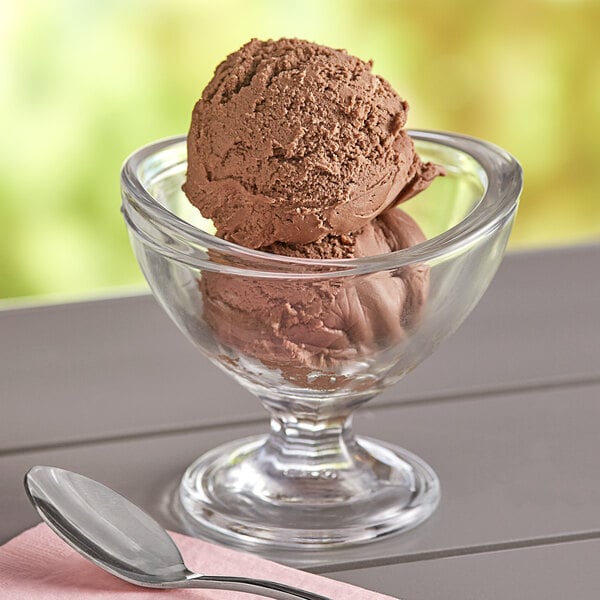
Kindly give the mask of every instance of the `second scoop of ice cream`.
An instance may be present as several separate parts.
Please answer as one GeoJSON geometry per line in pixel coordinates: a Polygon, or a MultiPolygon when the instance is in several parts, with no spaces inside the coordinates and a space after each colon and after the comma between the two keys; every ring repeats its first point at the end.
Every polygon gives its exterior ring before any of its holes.
{"type": "MultiPolygon", "coordinates": [[[[338,372],[353,361],[367,358],[402,341],[419,318],[427,296],[429,276],[427,266],[414,265],[392,272],[385,271],[369,274],[320,280],[275,279],[244,277],[206,271],[200,283],[204,301],[203,315],[221,343],[239,353],[259,360],[265,365],[280,369],[287,378],[302,376],[315,371],[338,372]]],[[[313,244],[302,246],[273,245],[270,252],[305,258],[355,258],[395,251],[417,244],[425,239],[417,224],[402,211],[395,209],[384,213],[355,234],[328,240],[328,244],[313,244]]]]}

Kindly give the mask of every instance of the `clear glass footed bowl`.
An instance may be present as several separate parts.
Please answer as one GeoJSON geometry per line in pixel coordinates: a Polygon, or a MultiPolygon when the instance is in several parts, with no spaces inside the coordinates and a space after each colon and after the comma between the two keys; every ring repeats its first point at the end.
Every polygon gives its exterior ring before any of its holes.
{"type": "Polygon", "coordinates": [[[178,492],[189,529],[203,537],[268,554],[342,548],[412,528],[432,514],[440,499],[440,484],[430,465],[394,443],[356,437],[352,430],[352,411],[410,372],[462,323],[487,288],[501,261],[517,208],[522,182],[521,168],[512,156],[492,144],[460,135],[425,131],[410,131],[421,158],[443,165],[448,173],[420,195],[392,210],[404,210],[420,228],[424,241],[406,249],[365,258],[326,260],[293,258],[246,249],[213,236],[212,222],[202,218],[180,190],[186,174],[186,147],[183,135],[142,147],[127,159],[122,171],[122,207],[134,252],[157,300],[179,328],[205,356],[247,388],[262,402],[272,418],[269,432],[261,436],[229,442],[199,458],[185,472],[178,492]]]}

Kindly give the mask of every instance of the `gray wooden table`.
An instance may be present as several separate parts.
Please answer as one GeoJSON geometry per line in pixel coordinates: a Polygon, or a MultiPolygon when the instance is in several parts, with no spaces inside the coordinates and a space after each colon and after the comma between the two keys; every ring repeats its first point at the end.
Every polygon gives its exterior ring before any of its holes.
{"type": "MultiPolygon", "coordinates": [[[[432,518],[412,532],[330,558],[317,555],[311,570],[406,599],[592,599],[600,596],[600,245],[508,255],[489,291],[461,329],[411,375],[361,412],[356,418],[356,431],[403,445],[426,459],[439,474],[443,488],[442,504],[432,518]]],[[[169,513],[169,498],[182,471],[200,453],[226,440],[266,430],[266,415],[257,402],[192,348],[148,295],[0,311],[0,543],[39,521],[22,493],[22,476],[34,464],[52,464],[84,473],[124,493],[174,530],[179,528],[169,513]]]]}

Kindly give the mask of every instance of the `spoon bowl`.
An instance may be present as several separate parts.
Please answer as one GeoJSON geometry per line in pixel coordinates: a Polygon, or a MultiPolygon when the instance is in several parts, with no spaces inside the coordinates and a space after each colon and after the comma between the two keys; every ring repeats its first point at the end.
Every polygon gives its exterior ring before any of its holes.
{"type": "Polygon", "coordinates": [[[193,573],[185,565],[179,549],[163,527],[137,506],[111,489],[87,477],[57,467],[35,466],[25,476],[25,487],[30,500],[42,518],[57,535],[87,559],[106,571],[132,584],[154,588],[194,588],[219,589],[251,593],[279,600],[328,600],[323,596],[275,582],[250,578],[214,576],[193,573]]]}

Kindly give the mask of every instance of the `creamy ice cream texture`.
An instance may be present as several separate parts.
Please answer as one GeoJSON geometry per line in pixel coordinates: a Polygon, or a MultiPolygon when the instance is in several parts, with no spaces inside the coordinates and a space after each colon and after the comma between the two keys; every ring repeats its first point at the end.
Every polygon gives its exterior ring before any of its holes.
{"type": "MultiPolygon", "coordinates": [[[[221,342],[259,360],[265,364],[290,373],[290,367],[302,367],[311,370],[331,371],[347,361],[363,358],[377,350],[387,348],[403,340],[419,317],[420,310],[427,296],[428,268],[423,266],[411,266],[392,273],[385,271],[368,275],[319,280],[272,279],[226,275],[216,272],[205,272],[200,283],[204,299],[204,316],[221,342]]],[[[309,258],[340,254],[346,258],[364,257],[402,249],[424,240],[421,230],[409,216],[398,209],[386,212],[356,233],[341,239],[329,239],[303,246],[278,245],[270,249],[287,256],[309,258]]]]}
{"type": "Polygon", "coordinates": [[[188,198],[208,218],[212,219],[221,237],[250,248],[261,248],[276,242],[305,244],[319,240],[328,234],[342,235],[357,231],[388,207],[407,199],[425,187],[441,170],[435,165],[422,163],[414,150],[412,140],[403,128],[406,122],[408,103],[397,95],[388,82],[371,73],[371,64],[338,50],[295,39],[276,41],[251,41],[221,63],[194,108],[188,139],[188,173],[184,189],[188,198]]]}
{"type": "MultiPolygon", "coordinates": [[[[422,162],[404,128],[408,106],[384,79],[372,74],[371,64],[338,50],[295,39],[262,42],[254,39],[222,62],[194,108],[188,139],[188,170],[184,190],[189,200],[215,224],[218,236],[239,244],[284,256],[321,259],[365,257],[407,248],[425,239],[416,222],[394,206],[426,188],[435,177],[443,172],[439,166],[422,162]]],[[[363,358],[404,339],[418,318],[427,296],[428,269],[413,265],[395,272],[324,280],[261,279],[204,271],[200,285],[204,301],[204,316],[220,342],[273,368],[331,371],[346,361],[363,358]]]]}

